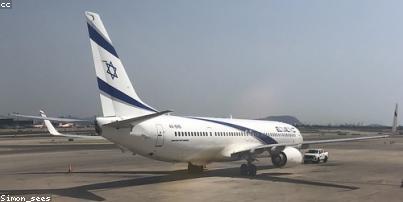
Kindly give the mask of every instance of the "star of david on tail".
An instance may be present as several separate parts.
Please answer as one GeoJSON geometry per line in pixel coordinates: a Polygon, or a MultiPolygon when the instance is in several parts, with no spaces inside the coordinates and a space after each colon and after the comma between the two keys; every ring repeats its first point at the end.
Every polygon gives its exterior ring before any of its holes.
{"type": "Polygon", "coordinates": [[[111,60],[108,64],[108,62],[104,60],[103,61],[105,64],[107,68],[107,72],[111,77],[112,79],[117,78],[118,78],[116,71],[116,67],[112,65],[114,64],[112,62],[111,60]]]}

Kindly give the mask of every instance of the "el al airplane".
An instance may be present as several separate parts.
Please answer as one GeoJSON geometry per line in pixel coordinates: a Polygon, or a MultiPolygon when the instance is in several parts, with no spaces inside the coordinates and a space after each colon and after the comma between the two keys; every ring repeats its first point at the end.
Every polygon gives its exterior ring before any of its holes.
{"type": "MultiPolygon", "coordinates": [[[[172,111],[159,111],[142,101],[137,94],[114,47],[99,15],[92,12],[85,12],[99,91],[103,116],[96,118],[96,131],[100,136],[84,136],[59,133],[48,120],[64,121],[65,119],[47,117],[42,111],[41,117],[31,116],[26,117],[43,119],[51,134],[59,136],[86,138],[104,138],[134,153],[157,160],[171,162],[188,162],[188,172],[202,172],[206,164],[217,161],[228,161],[247,160],[240,167],[241,175],[255,176],[257,168],[253,163],[258,155],[268,151],[274,166],[279,167],[300,164],[302,160],[301,148],[306,148],[310,145],[384,138],[389,137],[389,135],[328,140],[304,141],[300,132],[296,127],[284,123],[271,121],[198,117],[188,117],[174,116],[167,113],[172,111]]],[[[396,106],[393,125],[393,131],[396,131],[397,121],[397,106],[396,106]]],[[[65,121],[75,121],[69,119],[65,121]]]]}

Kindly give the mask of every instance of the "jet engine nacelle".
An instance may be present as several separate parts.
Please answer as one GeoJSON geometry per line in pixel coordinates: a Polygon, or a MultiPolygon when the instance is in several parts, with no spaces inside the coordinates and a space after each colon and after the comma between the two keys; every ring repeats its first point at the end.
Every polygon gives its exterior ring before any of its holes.
{"type": "Polygon", "coordinates": [[[274,166],[277,167],[290,167],[295,166],[302,163],[302,161],[303,157],[301,152],[297,149],[293,147],[286,147],[284,150],[278,153],[274,154],[271,155],[271,159],[274,166]]]}

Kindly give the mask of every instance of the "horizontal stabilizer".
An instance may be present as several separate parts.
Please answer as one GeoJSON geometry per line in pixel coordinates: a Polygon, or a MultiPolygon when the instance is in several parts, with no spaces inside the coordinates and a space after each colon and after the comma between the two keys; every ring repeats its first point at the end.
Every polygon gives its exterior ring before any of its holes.
{"type": "Polygon", "coordinates": [[[159,116],[164,114],[172,112],[173,111],[167,110],[165,111],[163,111],[150,114],[138,117],[131,118],[123,120],[117,121],[103,125],[104,126],[118,128],[132,127],[142,122],[159,116]]]}

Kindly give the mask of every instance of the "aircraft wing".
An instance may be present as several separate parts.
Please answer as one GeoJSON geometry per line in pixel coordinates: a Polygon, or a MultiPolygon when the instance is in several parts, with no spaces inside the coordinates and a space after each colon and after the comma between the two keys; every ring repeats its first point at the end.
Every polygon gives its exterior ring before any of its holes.
{"type": "Polygon", "coordinates": [[[305,141],[302,143],[302,147],[307,146],[314,144],[326,144],[331,143],[344,142],[357,141],[361,140],[376,139],[391,137],[388,135],[383,135],[381,136],[370,136],[366,137],[350,138],[335,139],[319,140],[309,141],[305,141]]]}
{"type": "Polygon", "coordinates": [[[92,139],[105,139],[105,138],[101,136],[97,136],[81,135],[69,134],[65,134],[58,132],[50,121],[47,117],[45,113],[41,110],[40,113],[42,118],[43,118],[45,126],[46,126],[50,134],[54,136],[59,136],[71,138],[75,138],[92,139]]]}
{"type": "Polygon", "coordinates": [[[246,155],[260,154],[264,152],[265,151],[274,152],[278,152],[282,151],[285,147],[290,146],[297,146],[301,145],[301,149],[305,149],[309,147],[309,145],[320,144],[325,144],[343,142],[348,142],[364,140],[373,139],[378,139],[390,137],[390,135],[384,135],[380,136],[372,136],[353,138],[331,139],[323,140],[305,141],[299,144],[294,143],[276,144],[263,145],[244,150],[235,152],[231,154],[231,157],[239,157],[239,158],[246,155]]]}
{"type": "Polygon", "coordinates": [[[250,155],[259,154],[265,151],[268,151],[272,153],[274,152],[278,152],[283,151],[285,147],[289,146],[300,147],[301,149],[305,149],[309,147],[309,145],[322,144],[326,144],[342,142],[347,142],[365,140],[386,138],[395,135],[397,132],[398,125],[397,121],[398,115],[398,104],[396,104],[394,113],[393,118],[392,131],[391,133],[387,135],[375,136],[371,136],[352,138],[330,139],[322,140],[304,141],[301,143],[297,144],[293,143],[283,144],[277,144],[263,145],[251,148],[233,152],[231,153],[231,157],[240,158],[244,157],[248,157],[250,155]]]}
{"type": "MultiPolygon", "coordinates": [[[[62,122],[93,122],[90,120],[75,119],[63,118],[50,117],[44,116],[46,117],[40,116],[25,115],[13,113],[12,116],[25,118],[41,120],[59,121],[62,122]]],[[[41,114],[43,113],[42,109],[41,111],[40,110],[41,114]]]]}

